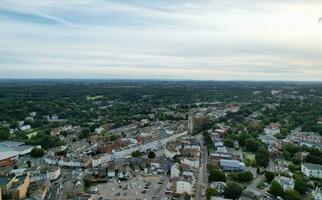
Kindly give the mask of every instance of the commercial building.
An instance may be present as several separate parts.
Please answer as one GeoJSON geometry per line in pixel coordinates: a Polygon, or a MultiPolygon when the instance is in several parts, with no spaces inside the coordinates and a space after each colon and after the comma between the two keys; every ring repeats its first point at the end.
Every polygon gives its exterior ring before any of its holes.
{"type": "Polygon", "coordinates": [[[0,167],[8,167],[13,165],[19,157],[19,156],[24,155],[30,153],[33,148],[33,146],[29,145],[24,145],[26,144],[22,142],[6,141],[2,141],[4,142],[0,142],[0,167]]]}
{"type": "Polygon", "coordinates": [[[220,159],[220,165],[223,170],[228,171],[244,171],[245,169],[245,165],[244,163],[237,161],[239,160],[234,160],[220,159]]]}

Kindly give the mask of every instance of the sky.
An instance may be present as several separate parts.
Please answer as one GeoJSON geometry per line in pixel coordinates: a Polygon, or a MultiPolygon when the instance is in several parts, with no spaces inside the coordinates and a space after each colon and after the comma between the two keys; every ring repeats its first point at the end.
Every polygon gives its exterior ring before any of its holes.
{"type": "Polygon", "coordinates": [[[212,80],[269,80],[302,81],[322,81],[322,19],[322,0],[175,0],[34,0],[1,0],[0,7],[0,78],[63,78],[116,79],[157,79],[212,80]]]}

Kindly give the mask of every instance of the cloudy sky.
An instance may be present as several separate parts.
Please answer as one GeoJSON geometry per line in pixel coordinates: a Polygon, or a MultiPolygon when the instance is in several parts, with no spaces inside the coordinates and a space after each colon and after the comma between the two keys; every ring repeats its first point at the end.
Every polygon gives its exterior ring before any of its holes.
{"type": "Polygon", "coordinates": [[[192,79],[215,80],[303,80],[322,81],[322,22],[317,22],[322,16],[322,0],[316,0],[177,0],[77,0],[1,0],[0,7],[0,78],[106,78],[155,79],[192,79]]]}

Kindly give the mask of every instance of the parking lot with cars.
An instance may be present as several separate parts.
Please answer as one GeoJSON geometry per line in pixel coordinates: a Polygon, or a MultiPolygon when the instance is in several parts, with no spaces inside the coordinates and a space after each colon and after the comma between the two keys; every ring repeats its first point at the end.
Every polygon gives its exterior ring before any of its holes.
{"type": "Polygon", "coordinates": [[[104,199],[115,200],[149,200],[156,199],[156,195],[160,191],[163,181],[163,176],[150,176],[138,175],[133,177],[126,181],[120,181],[113,179],[109,179],[108,183],[104,183],[93,186],[92,190],[93,189],[97,188],[97,193],[92,196],[94,200],[104,199]]]}

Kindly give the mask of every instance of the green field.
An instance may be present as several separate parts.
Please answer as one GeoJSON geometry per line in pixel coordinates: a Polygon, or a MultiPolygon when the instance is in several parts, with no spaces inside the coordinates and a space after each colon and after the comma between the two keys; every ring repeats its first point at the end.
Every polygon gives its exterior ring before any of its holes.
{"type": "Polygon", "coordinates": [[[35,132],[32,132],[28,134],[27,135],[28,139],[29,139],[34,136],[36,136],[38,132],[37,131],[33,131],[35,132]]]}
{"type": "Polygon", "coordinates": [[[245,158],[245,159],[249,159],[250,161],[254,161],[255,159],[255,154],[254,153],[247,152],[243,153],[243,154],[245,158]]]}
{"type": "Polygon", "coordinates": [[[88,96],[87,95],[86,100],[96,100],[104,98],[104,96],[100,95],[96,95],[98,96],[88,96]]]}

